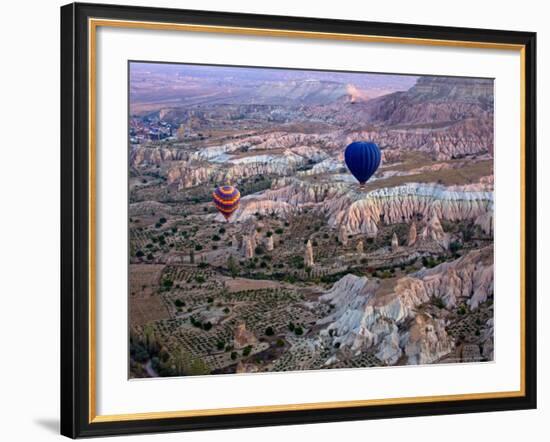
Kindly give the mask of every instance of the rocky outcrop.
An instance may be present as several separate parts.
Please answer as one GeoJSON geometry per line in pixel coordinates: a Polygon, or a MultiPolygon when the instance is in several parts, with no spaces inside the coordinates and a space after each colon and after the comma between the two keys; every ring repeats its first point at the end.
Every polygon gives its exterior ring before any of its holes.
{"type": "Polygon", "coordinates": [[[395,291],[404,294],[411,293],[422,294],[424,299],[440,298],[446,307],[454,307],[465,301],[473,311],[493,293],[493,250],[492,245],[479,250],[472,251],[457,260],[441,264],[431,269],[422,269],[411,277],[403,278],[399,281],[395,291]]]}
{"type": "Polygon", "coordinates": [[[455,77],[431,77],[425,76],[418,79],[416,85],[407,91],[394,93],[372,100],[368,104],[370,116],[373,120],[383,122],[388,125],[454,121],[469,118],[477,118],[493,114],[493,79],[466,79],[455,77]]]}
{"type": "Polygon", "coordinates": [[[458,186],[446,188],[442,186],[412,183],[391,188],[383,188],[364,194],[348,194],[348,203],[336,202],[329,200],[324,203],[323,208],[329,215],[329,224],[335,227],[344,227],[349,234],[363,233],[370,237],[376,236],[379,223],[390,224],[408,222],[418,216],[426,219],[433,217],[450,221],[472,220],[482,228],[486,234],[492,234],[493,193],[489,191],[484,191],[483,185],[473,186],[458,186]]]}
{"type": "Polygon", "coordinates": [[[437,243],[446,250],[449,248],[450,239],[449,235],[445,233],[438,217],[435,213],[428,221],[420,236],[423,241],[431,240],[437,243]]]}
{"type": "Polygon", "coordinates": [[[243,198],[239,207],[232,217],[233,221],[244,221],[254,219],[256,214],[267,215],[275,214],[283,218],[284,218],[297,210],[297,208],[286,202],[280,201],[272,201],[259,198],[249,197],[251,198],[243,198]]]}
{"type": "Polygon", "coordinates": [[[234,344],[235,348],[242,348],[248,345],[254,345],[258,342],[255,336],[251,331],[247,330],[245,323],[239,323],[236,327],[234,331],[234,344]]]}
{"type": "Polygon", "coordinates": [[[247,234],[243,235],[242,244],[242,252],[245,258],[250,259],[254,257],[255,253],[255,249],[257,245],[255,233],[249,233],[251,234],[247,234]]]}
{"type": "Polygon", "coordinates": [[[415,317],[412,325],[408,331],[400,338],[401,345],[407,358],[407,363],[411,365],[425,364],[429,364],[446,355],[452,351],[454,346],[453,342],[446,333],[444,321],[440,319],[434,319],[427,315],[420,314],[415,317]]]}
{"type": "Polygon", "coordinates": [[[186,150],[182,148],[162,146],[148,146],[138,145],[131,148],[129,157],[130,165],[134,167],[143,166],[160,165],[165,162],[174,161],[186,160],[188,157],[186,150]]]}
{"type": "Polygon", "coordinates": [[[246,363],[242,361],[239,361],[236,367],[236,371],[234,371],[238,374],[243,373],[256,373],[259,371],[259,367],[257,365],[250,363],[246,363]]]}
{"type": "Polygon", "coordinates": [[[357,253],[361,254],[364,253],[364,244],[362,240],[359,240],[357,244],[356,249],[357,253]]]}
{"type": "MultiPolygon", "coordinates": [[[[284,178],[274,182],[272,189],[246,197],[241,200],[241,208],[234,214],[234,219],[248,219],[257,212],[263,214],[275,213],[283,217],[307,208],[319,211],[328,217],[328,224],[337,230],[340,242],[347,245],[347,236],[362,233],[370,237],[376,237],[380,224],[391,224],[415,221],[417,217],[428,219],[435,216],[440,220],[453,221],[470,220],[481,227],[486,234],[493,234],[493,201],[492,184],[483,184],[445,187],[440,185],[412,183],[389,188],[383,188],[365,193],[356,191],[341,183],[306,183],[293,178],[284,178]]],[[[414,237],[415,228],[411,227],[410,238],[414,237]]]]}
{"type": "MultiPolygon", "coordinates": [[[[454,261],[441,264],[431,269],[425,269],[397,280],[392,290],[385,294],[378,294],[378,282],[349,274],[338,280],[328,292],[320,297],[320,301],[333,305],[332,313],[317,322],[324,327],[320,333],[320,339],[329,341],[331,346],[338,343],[337,347],[359,354],[364,351],[374,351],[377,357],[387,364],[393,364],[402,356],[407,357],[407,363],[414,364],[430,363],[451,352],[453,344],[451,339],[447,336],[443,319],[418,314],[417,307],[435,298],[440,298],[446,308],[453,308],[465,302],[473,311],[493,292],[493,251],[491,246],[480,250],[473,251],[454,261]],[[408,320],[414,318],[410,325],[408,320]]],[[[487,352],[491,351],[488,331],[487,352]]]]}
{"type": "Polygon", "coordinates": [[[274,156],[266,155],[249,156],[227,161],[223,163],[208,163],[191,161],[187,162],[181,162],[171,167],[167,173],[167,181],[169,185],[177,185],[178,189],[182,189],[194,187],[209,182],[214,183],[233,182],[239,179],[257,176],[264,176],[271,175],[282,176],[293,175],[297,168],[307,163],[307,160],[303,157],[295,154],[291,151],[287,149],[283,154],[274,156]]]}

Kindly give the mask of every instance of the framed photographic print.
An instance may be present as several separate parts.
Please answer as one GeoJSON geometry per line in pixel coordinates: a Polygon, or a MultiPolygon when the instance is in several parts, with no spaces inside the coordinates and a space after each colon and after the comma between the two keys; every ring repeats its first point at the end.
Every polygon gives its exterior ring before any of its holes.
{"type": "Polygon", "coordinates": [[[87,4],[73,4],[61,7],[61,271],[61,433],[73,437],[289,424],[535,408],[536,404],[536,280],[535,33],[87,4]]]}

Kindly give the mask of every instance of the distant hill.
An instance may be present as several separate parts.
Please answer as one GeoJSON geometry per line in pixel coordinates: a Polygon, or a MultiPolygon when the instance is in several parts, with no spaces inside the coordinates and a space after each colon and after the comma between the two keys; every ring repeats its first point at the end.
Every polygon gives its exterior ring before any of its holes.
{"type": "Polygon", "coordinates": [[[416,84],[408,90],[397,92],[376,98],[370,101],[367,106],[369,120],[392,125],[404,124],[437,123],[462,120],[469,118],[490,117],[493,112],[493,79],[480,79],[426,76],[418,78],[416,84]]]}
{"type": "Polygon", "coordinates": [[[286,105],[297,106],[324,105],[339,102],[361,102],[371,98],[397,91],[408,90],[415,82],[417,78],[405,75],[394,75],[284,69],[230,67],[139,63],[134,63],[130,69],[130,100],[133,110],[137,112],[153,111],[163,107],[221,104],[254,105],[286,105]]]}

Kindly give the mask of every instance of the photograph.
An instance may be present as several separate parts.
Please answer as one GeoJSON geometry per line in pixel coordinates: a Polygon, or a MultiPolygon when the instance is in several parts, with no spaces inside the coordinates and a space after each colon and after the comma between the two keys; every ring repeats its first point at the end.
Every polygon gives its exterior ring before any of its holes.
{"type": "Polygon", "coordinates": [[[494,294],[494,78],[410,74],[395,72],[358,72],[128,60],[128,144],[115,147],[128,150],[128,379],[143,378],[344,369],[440,364],[481,364],[494,362],[494,308],[501,294],[494,294]]]}

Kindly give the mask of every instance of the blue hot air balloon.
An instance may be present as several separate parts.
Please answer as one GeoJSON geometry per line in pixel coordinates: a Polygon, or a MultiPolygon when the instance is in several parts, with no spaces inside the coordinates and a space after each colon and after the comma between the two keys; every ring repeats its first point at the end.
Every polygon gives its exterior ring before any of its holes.
{"type": "Polygon", "coordinates": [[[379,148],[376,143],[371,142],[357,141],[348,145],[345,151],[345,162],[349,170],[362,186],[365,184],[375,172],[379,166],[381,161],[381,153],[379,148]]]}

